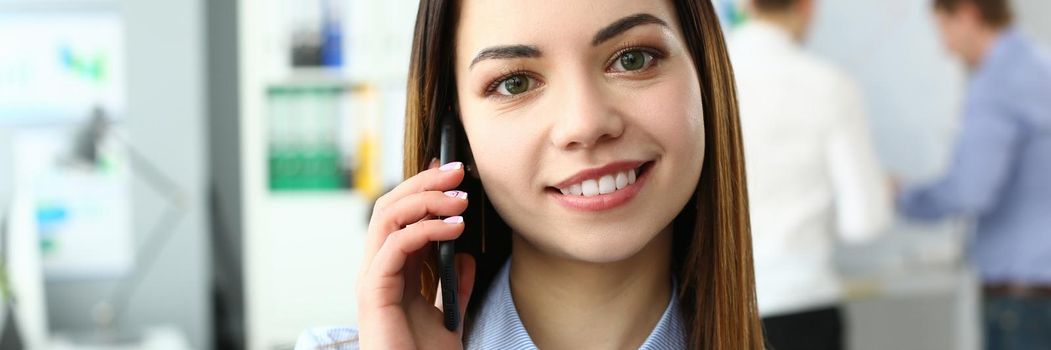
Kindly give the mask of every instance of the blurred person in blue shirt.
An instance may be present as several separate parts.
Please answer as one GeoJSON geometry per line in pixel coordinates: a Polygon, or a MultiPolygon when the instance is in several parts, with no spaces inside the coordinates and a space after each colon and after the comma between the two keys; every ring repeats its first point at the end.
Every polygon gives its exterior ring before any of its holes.
{"type": "Polygon", "coordinates": [[[986,347],[990,349],[1051,349],[1051,56],[1012,25],[1012,17],[1008,0],[934,0],[935,12],[945,46],[966,63],[970,72],[961,126],[951,163],[942,177],[931,182],[906,186],[897,197],[898,208],[908,218],[930,221],[956,216],[976,218],[976,231],[969,248],[970,257],[979,271],[983,287],[983,306],[986,347]]]}

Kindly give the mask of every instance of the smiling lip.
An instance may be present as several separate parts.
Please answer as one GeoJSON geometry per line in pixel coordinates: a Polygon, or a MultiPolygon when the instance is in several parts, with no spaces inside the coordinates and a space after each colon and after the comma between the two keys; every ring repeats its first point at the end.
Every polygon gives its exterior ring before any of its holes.
{"type": "Polygon", "coordinates": [[[585,169],[557,184],[552,186],[556,188],[567,188],[572,185],[583,182],[584,180],[593,179],[597,179],[604,175],[613,174],[631,169],[636,169],[642,165],[647,161],[619,161],[595,168],[585,169]]]}
{"type": "MultiPolygon", "coordinates": [[[[593,212],[608,210],[625,204],[634,198],[644,186],[650,174],[652,169],[648,169],[639,175],[635,182],[613,192],[605,194],[601,194],[590,197],[568,194],[563,194],[557,190],[548,191],[548,195],[564,206],[575,210],[593,212]]],[[[583,180],[596,178],[608,174],[630,169],[634,169],[647,163],[643,161],[633,162],[614,163],[598,168],[585,170],[562,182],[559,186],[568,186],[583,180]]],[[[653,164],[647,164],[647,168],[653,168],[653,164]]]]}

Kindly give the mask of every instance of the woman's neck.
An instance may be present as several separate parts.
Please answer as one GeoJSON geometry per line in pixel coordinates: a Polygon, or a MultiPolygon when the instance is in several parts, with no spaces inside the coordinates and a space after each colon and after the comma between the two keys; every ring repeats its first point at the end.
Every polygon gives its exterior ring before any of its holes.
{"type": "Polygon", "coordinates": [[[510,276],[511,291],[520,318],[534,343],[541,349],[636,348],[641,346],[658,322],[667,306],[671,295],[671,252],[672,235],[670,227],[664,230],[635,255],[622,261],[607,263],[588,263],[552,256],[540,251],[516,234],[513,239],[510,276]]]}

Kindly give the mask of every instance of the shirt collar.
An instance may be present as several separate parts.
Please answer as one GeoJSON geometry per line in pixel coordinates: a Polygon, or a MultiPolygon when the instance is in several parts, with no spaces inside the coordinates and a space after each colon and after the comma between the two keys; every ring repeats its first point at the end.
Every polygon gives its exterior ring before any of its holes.
{"type": "Polygon", "coordinates": [[[1001,32],[996,38],[990,49],[985,53],[980,62],[977,71],[981,72],[1001,65],[1000,61],[1005,59],[1010,56],[1010,52],[1022,39],[1022,35],[1019,30],[1013,27],[1008,27],[1001,32]]]}
{"type": "MultiPolygon", "coordinates": [[[[478,314],[467,340],[467,349],[537,349],[532,341],[521,321],[513,301],[509,284],[509,274],[510,260],[509,258],[494,279],[493,284],[484,300],[485,304],[478,314]]],[[[672,296],[661,318],[640,349],[685,349],[686,331],[676,296],[677,284],[673,277],[672,296]]]]}
{"type": "Polygon", "coordinates": [[[767,21],[757,19],[755,20],[750,20],[733,31],[732,35],[731,45],[738,45],[742,42],[746,45],[754,48],[784,50],[796,50],[799,45],[792,37],[792,35],[785,29],[767,21]]]}

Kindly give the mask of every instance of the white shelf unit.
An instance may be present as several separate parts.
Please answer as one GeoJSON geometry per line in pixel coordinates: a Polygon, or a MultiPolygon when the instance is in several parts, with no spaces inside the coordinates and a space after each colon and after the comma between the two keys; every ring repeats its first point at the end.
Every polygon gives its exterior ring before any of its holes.
{"type": "Polygon", "coordinates": [[[356,321],[355,281],[360,264],[370,202],[356,191],[273,192],[268,188],[267,161],[267,89],[276,86],[340,86],[353,90],[365,87],[377,94],[376,124],[380,181],[386,186],[401,180],[401,149],[405,79],[417,0],[375,1],[346,0],[344,59],[346,67],[341,69],[290,68],[288,53],[287,15],[299,6],[314,6],[312,1],[280,0],[239,2],[238,17],[241,182],[243,234],[242,238],[244,282],[245,332],[247,349],[290,349],[300,333],[310,327],[333,325],[354,325],[356,321]]]}

